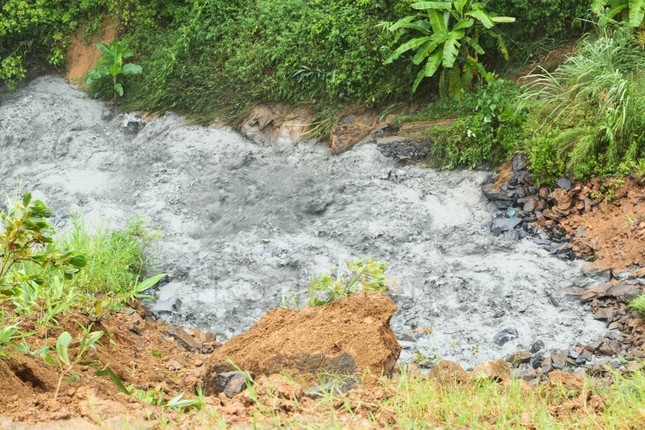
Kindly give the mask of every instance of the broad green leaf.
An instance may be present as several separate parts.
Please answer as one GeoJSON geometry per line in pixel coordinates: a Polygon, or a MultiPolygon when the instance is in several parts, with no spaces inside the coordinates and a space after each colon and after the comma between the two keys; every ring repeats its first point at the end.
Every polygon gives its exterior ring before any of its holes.
{"type": "Polygon", "coordinates": [[[86,338],[83,339],[83,347],[86,348],[94,348],[94,344],[103,336],[104,332],[102,331],[91,332],[86,338]]]}
{"type": "Polygon", "coordinates": [[[630,26],[636,28],[640,27],[641,23],[642,23],[645,16],[645,0],[629,0],[629,22],[630,26]]]}
{"type": "Polygon", "coordinates": [[[101,43],[97,43],[96,45],[104,56],[110,56],[111,54],[110,48],[105,44],[101,43]]]}
{"type": "Polygon", "coordinates": [[[413,3],[411,6],[413,9],[420,10],[450,10],[452,1],[429,1],[413,3]]]}
{"type": "Polygon", "coordinates": [[[416,54],[413,58],[413,63],[416,65],[421,64],[425,58],[432,54],[435,50],[447,37],[447,33],[436,33],[431,36],[431,40],[427,42],[418,49],[416,54]]]}
{"type": "Polygon", "coordinates": [[[499,50],[502,54],[504,59],[508,61],[509,59],[509,53],[505,43],[501,35],[495,32],[490,32],[490,36],[496,39],[498,48],[499,50]]]}
{"type": "Polygon", "coordinates": [[[388,30],[392,32],[397,30],[402,27],[402,26],[410,23],[418,17],[415,15],[409,15],[399,20],[388,28],[388,30]]]}
{"type": "Polygon", "coordinates": [[[28,206],[31,201],[32,196],[31,192],[27,192],[23,197],[23,204],[25,207],[28,206]]]}
{"type": "Polygon", "coordinates": [[[168,275],[164,274],[159,274],[152,277],[148,278],[136,286],[135,289],[136,292],[142,292],[151,288],[155,285],[162,279],[168,275]]]}
{"type": "Polygon", "coordinates": [[[485,28],[489,29],[493,27],[494,23],[491,19],[491,18],[487,13],[482,10],[473,10],[469,12],[466,15],[473,17],[479,21],[485,28]]]}
{"type": "Polygon", "coordinates": [[[120,96],[123,96],[124,92],[123,87],[121,83],[117,83],[114,85],[114,89],[116,93],[120,96]]]}
{"type": "Polygon", "coordinates": [[[469,37],[467,37],[463,40],[465,40],[467,44],[473,48],[478,54],[483,55],[485,54],[485,52],[477,40],[469,37]]]}
{"type": "Polygon", "coordinates": [[[464,38],[464,33],[460,31],[451,31],[448,36],[444,44],[443,53],[443,68],[451,68],[456,60],[459,54],[459,47],[461,46],[460,39],[464,38]]]}
{"type": "Polygon", "coordinates": [[[58,366],[59,364],[57,360],[48,352],[42,355],[43,360],[45,363],[46,364],[50,366],[58,366]]]}
{"type": "Polygon", "coordinates": [[[493,17],[491,18],[494,23],[512,23],[516,21],[516,18],[512,17],[500,16],[496,17],[493,17]]]}
{"type": "Polygon", "coordinates": [[[456,23],[452,30],[459,30],[472,27],[474,25],[474,21],[471,17],[466,19],[462,19],[456,23]]]}
{"type": "Polygon", "coordinates": [[[464,7],[468,0],[454,0],[453,3],[453,5],[456,11],[461,15],[463,14],[463,11],[464,7]]]}
{"type": "Polygon", "coordinates": [[[438,69],[442,62],[442,51],[438,51],[430,57],[427,62],[424,69],[424,74],[426,77],[430,77],[434,75],[438,69]]]}
{"type": "Polygon", "coordinates": [[[82,268],[86,266],[87,264],[86,258],[84,256],[78,255],[79,256],[75,256],[70,259],[69,264],[73,266],[78,268],[82,268]]]}
{"type": "Polygon", "coordinates": [[[412,39],[398,47],[385,61],[385,64],[390,64],[394,60],[401,56],[404,53],[410,50],[415,49],[427,42],[431,40],[431,37],[427,36],[412,39]]]}
{"type": "Polygon", "coordinates": [[[142,68],[141,66],[136,64],[128,63],[123,66],[122,71],[123,74],[126,75],[141,74],[142,72],[142,68]]]}
{"type": "Polygon", "coordinates": [[[611,8],[606,12],[606,16],[611,19],[613,19],[624,10],[628,7],[628,4],[620,4],[616,6],[611,8]]]}
{"type": "Polygon", "coordinates": [[[65,330],[58,338],[56,344],[56,350],[58,357],[62,364],[68,366],[70,365],[69,354],[69,346],[72,340],[72,336],[65,330]]]}
{"type": "Polygon", "coordinates": [[[447,31],[446,23],[443,18],[443,14],[436,10],[428,10],[428,19],[432,28],[433,33],[443,33],[447,31]]]}

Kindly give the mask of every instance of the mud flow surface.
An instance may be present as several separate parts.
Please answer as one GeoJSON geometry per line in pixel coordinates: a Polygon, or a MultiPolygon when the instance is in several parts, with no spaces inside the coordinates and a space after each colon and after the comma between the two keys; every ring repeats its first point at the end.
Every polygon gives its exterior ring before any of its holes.
{"type": "Polygon", "coordinates": [[[181,117],[170,115],[147,122],[132,114],[113,115],[102,103],[92,100],[57,77],[42,77],[15,93],[2,96],[0,110],[0,189],[32,189],[62,216],[56,222],[63,227],[74,212],[81,212],[92,222],[100,219],[116,228],[141,215],[164,234],[154,253],[159,270],[169,274],[169,281],[158,292],[159,300],[150,307],[164,319],[218,332],[223,339],[246,329],[269,308],[279,306],[284,292],[305,290],[312,275],[335,268],[344,258],[361,257],[387,261],[392,294],[400,308],[391,323],[404,348],[404,360],[415,351],[455,359],[466,365],[504,355],[541,339],[550,348],[591,340],[603,332],[604,325],[594,320],[591,314],[559,292],[574,287],[588,287],[596,282],[582,275],[578,264],[556,260],[527,240],[518,242],[493,237],[489,231],[491,209],[479,191],[486,172],[440,172],[413,166],[402,166],[383,156],[373,145],[363,145],[336,157],[322,144],[287,145],[269,148],[255,145],[230,130],[186,125],[181,117]]]}

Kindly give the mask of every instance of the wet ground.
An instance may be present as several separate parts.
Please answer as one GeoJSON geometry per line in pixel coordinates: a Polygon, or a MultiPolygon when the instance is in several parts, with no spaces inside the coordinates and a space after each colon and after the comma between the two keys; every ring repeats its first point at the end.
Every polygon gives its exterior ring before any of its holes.
{"type": "Polygon", "coordinates": [[[557,260],[528,240],[512,241],[489,234],[492,208],[481,195],[479,186],[488,172],[438,172],[417,166],[403,166],[381,154],[374,145],[361,145],[341,155],[332,157],[325,145],[314,143],[262,148],[230,130],[189,125],[179,116],[167,115],[147,123],[133,114],[116,114],[57,77],[41,77],[15,93],[0,97],[0,190],[32,189],[62,216],[56,221],[63,226],[74,212],[84,213],[90,224],[99,220],[118,228],[139,215],[164,234],[153,253],[159,270],[170,275],[152,309],[165,319],[216,331],[224,338],[245,330],[270,307],[280,306],[284,292],[305,290],[311,276],[327,271],[351,256],[387,261],[399,310],[391,324],[405,347],[403,358],[409,358],[413,351],[455,359],[466,365],[503,355],[541,340],[550,348],[586,342],[604,333],[604,326],[574,300],[553,300],[552,295],[571,287],[588,287],[597,283],[580,272],[580,263],[557,260]],[[518,336],[501,346],[492,341],[497,333],[506,328],[516,329],[518,336]]]}

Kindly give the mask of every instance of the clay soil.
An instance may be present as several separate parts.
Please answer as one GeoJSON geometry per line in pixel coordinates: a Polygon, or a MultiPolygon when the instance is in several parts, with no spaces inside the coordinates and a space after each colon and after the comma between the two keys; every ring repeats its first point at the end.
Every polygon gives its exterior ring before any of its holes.
{"type": "Polygon", "coordinates": [[[105,20],[100,33],[92,36],[89,41],[85,40],[84,33],[82,29],[78,31],[72,36],[71,43],[68,49],[66,57],[67,58],[65,79],[72,83],[80,84],[83,78],[98,62],[101,56],[99,49],[96,47],[96,43],[110,43],[116,38],[116,25],[108,20],[105,20]]]}
{"type": "MultiPolygon", "coordinates": [[[[120,392],[116,385],[107,376],[96,376],[95,372],[109,366],[126,386],[133,384],[135,388],[147,390],[158,389],[166,393],[164,397],[184,392],[192,398],[199,381],[199,369],[203,362],[203,355],[188,352],[167,334],[168,325],[142,318],[142,311],[132,309],[114,314],[103,320],[94,322],[81,313],[73,313],[58,319],[59,328],[51,330],[27,324],[22,327],[25,332],[36,332],[27,339],[31,352],[46,345],[54,345],[57,337],[65,329],[76,339],[82,334],[81,326],[92,326],[92,331],[101,330],[105,332],[95,353],[91,351],[75,369],[81,376],[77,382],[64,383],[56,400],[54,394],[59,378],[57,368],[46,365],[41,357],[21,354],[14,352],[0,362],[0,405],[1,415],[14,421],[30,424],[47,421],[80,418],[87,420],[86,425],[97,424],[108,418],[127,416],[131,423],[156,413],[145,405],[120,392]]],[[[78,347],[77,340],[71,346],[70,356],[74,357],[78,347]]]]}
{"type": "Polygon", "coordinates": [[[592,266],[601,269],[609,269],[615,274],[626,271],[637,270],[642,277],[645,269],[645,186],[637,184],[634,180],[629,179],[624,181],[604,181],[595,180],[587,184],[579,184],[573,187],[566,197],[573,202],[572,206],[580,206],[578,211],[571,211],[570,215],[558,221],[572,237],[572,246],[577,255],[583,258],[593,260],[592,266]],[[591,209],[584,210],[584,200],[592,201],[591,209]]]}

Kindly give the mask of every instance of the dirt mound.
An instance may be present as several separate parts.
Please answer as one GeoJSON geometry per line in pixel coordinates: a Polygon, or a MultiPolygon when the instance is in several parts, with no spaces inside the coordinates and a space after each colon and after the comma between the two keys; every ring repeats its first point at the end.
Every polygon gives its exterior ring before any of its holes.
{"type": "Polygon", "coordinates": [[[301,310],[279,309],[271,310],[247,332],[232,338],[209,358],[209,367],[205,376],[206,388],[211,387],[217,373],[233,370],[230,360],[242,369],[257,374],[268,374],[284,372],[310,378],[324,372],[334,374],[347,375],[368,370],[375,374],[391,374],[401,349],[388,323],[398,307],[384,294],[355,294],[323,307],[307,308],[301,310]]]}
{"type": "Polygon", "coordinates": [[[103,24],[100,34],[92,36],[87,44],[85,43],[84,32],[82,28],[72,36],[71,43],[67,51],[66,72],[65,78],[68,82],[75,83],[79,83],[83,78],[97,63],[101,57],[100,52],[96,46],[96,43],[110,43],[116,38],[116,25],[106,19],[103,24]]]}

